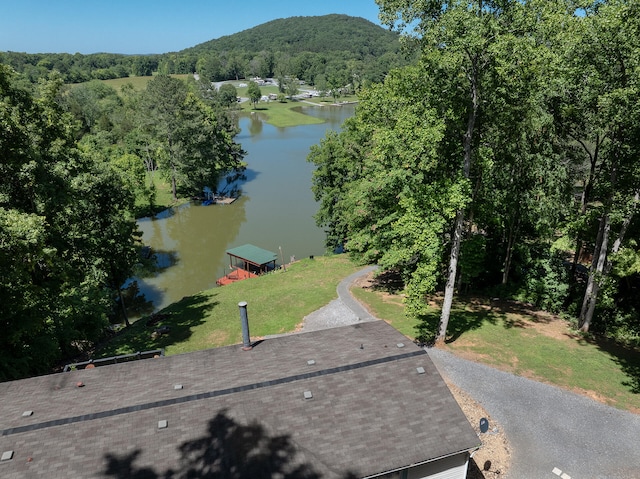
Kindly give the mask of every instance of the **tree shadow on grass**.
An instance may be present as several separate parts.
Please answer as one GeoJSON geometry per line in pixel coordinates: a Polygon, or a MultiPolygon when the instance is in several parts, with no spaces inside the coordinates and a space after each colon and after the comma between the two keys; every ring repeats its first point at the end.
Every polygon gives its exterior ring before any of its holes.
{"type": "Polygon", "coordinates": [[[402,291],[405,286],[401,276],[398,272],[386,270],[387,271],[382,271],[375,275],[371,282],[371,289],[375,291],[382,291],[396,294],[402,291]]]}
{"type": "MultiPolygon", "coordinates": [[[[538,323],[547,324],[557,320],[557,316],[538,309],[533,305],[517,301],[492,299],[473,296],[460,296],[454,302],[448,326],[446,343],[451,343],[457,340],[465,333],[479,328],[485,323],[490,323],[494,325],[501,323],[506,329],[517,328],[523,329],[531,327],[531,323],[538,323]]],[[[434,304],[430,312],[421,317],[416,328],[418,336],[418,341],[424,344],[432,344],[439,324],[442,299],[441,297],[435,297],[430,301],[434,304]]]]}
{"type": "MultiPolygon", "coordinates": [[[[465,333],[480,328],[486,321],[495,325],[502,316],[490,308],[482,301],[476,298],[463,298],[462,300],[454,302],[447,329],[447,336],[446,343],[451,343],[456,341],[465,333]]],[[[422,315],[418,320],[418,323],[415,328],[417,333],[417,341],[422,344],[433,345],[440,320],[441,308],[439,299],[434,299],[434,305],[427,314],[422,315]]]]}
{"type": "Polygon", "coordinates": [[[587,343],[594,346],[611,357],[614,362],[618,365],[623,373],[627,375],[628,379],[621,384],[634,394],[640,394],[640,350],[632,347],[628,347],[602,337],[592,336],[579,338],[578,343],[587,343]]]}
{"type": "MultiPolygon", "coordinates": [[[[158,470],[153,464],[135,465],[142,453],[140,448],[128,454],[119,455],[112,453],[105,454],[106,467],[101,476],[119,479],[189,479],[193,478],[208,479],[242,479],[247,478],[264,479],[276,477],[284,479],[319,479],[323,476],[311,465],[303,461],[289,435],[270,436],[262,425],[255,421],[246,425],[237,422],[223,410],[209,421],[206,434],[201,437],[186,441],[176,447],[179,456],[177,469],[158,470]]],[[[357,477],[348,471],[341,477],[348,479],[357,477]]]]}
{"type": "Polygon", "coordinates": [[[489,302],[490,310],[502,319],[506,329],[515,328],[525,328],[530,327],[530,323],[548,324],[558,319],[554,314],[541,310],[532,304],[514,300],[492,299],[489,302]]]}
{"type": "Polygon", "coordinates": [[[192,334],[193,328],[204,323],[209,314],[220,302],[213,299],[218,295],[200,293],[195,295],[184,298],[178,302],[173,304],[167,309],[136,321],[131,327],[127,328],[101,347],[96,357],[102,357],[163,348],[187,341],[192,334]]]}

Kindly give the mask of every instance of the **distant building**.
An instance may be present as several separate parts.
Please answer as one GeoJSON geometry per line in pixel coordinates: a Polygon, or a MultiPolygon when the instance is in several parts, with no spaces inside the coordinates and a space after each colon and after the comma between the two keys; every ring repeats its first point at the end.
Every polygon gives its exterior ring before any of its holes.
{"type": "Polygon", "coordinates": [[[248,351],[232,346],[0,383],[0,478],[173,478],[204,477],[337,479],[382,477],[395,478],[465,479],[469,456],[481,443],[426,353],[383,321],[379,321],[263,340],[248,351]]]}

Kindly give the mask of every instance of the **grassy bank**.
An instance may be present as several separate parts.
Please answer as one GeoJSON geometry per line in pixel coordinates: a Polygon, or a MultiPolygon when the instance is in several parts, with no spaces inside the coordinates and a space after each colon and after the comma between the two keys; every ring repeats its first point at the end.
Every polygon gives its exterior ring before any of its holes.
{"type": "Polygon", "coordinates": [[[323,123],[324,120],[296,111],[296,107],[302,106],[297,102],[293,102],[281,103],[276,101],[268,102],[260,102],[256,108],[249,107],[247,102],[243,105],[247,105],[242,110],[245,114],[252,115],[257,115],[263,121],[279,128],[292,127],[296,126],[323,123]]]}
{"type": "MultiPolygon", "coordinates": [[[[300,107],[305,106],[314,106],[320,108],[334,103],[336,101],[332,98],[324,98],[312,97],[312,98],[301,100],[287,100],[281,103],[277,100],[263,101],[258,102],[256,107],[249,101],[244,102],[239,105],[241,111],[248,114],[258,115],[264,121],[272,125],[280,128],[312,124],[316,124],[323,123],[323,120],[300,112],[300,107]]],[[[263,95],[278,94],[279,90],[277,86],[264,86],[260,89],[263,95]]],[[[248,97],[247,91],[249,87],[238,87],[242,82],[230,82],[236,86],[239,97],[248,97]]],[[[352,96],[339,98],[339,102],[357,101],[357,97],[352,96]]]]}
{"type": "Polygon", "coordinates": [[[175,354],[242,342],[238,305],[240,301],[247,301],[251,335],[254,340],[263,336],[294,331],[301,322],[303,317],[325,305],[337,297],[336,288],[340,280],[358,270],[344,255],[332,257],[320,257],[298,261],[284,271],[280,270],[264,276],[205,291],[193,296],[185,298],[162,311],[163,319],[151,327],[146,325],[147,319],[141,319],[98,352],[101,357],[160,348],[165,348],[166,354],[175,354]],[[169,327],[170,333],[154,338],[150,334],[161,326],[169,327]]]}

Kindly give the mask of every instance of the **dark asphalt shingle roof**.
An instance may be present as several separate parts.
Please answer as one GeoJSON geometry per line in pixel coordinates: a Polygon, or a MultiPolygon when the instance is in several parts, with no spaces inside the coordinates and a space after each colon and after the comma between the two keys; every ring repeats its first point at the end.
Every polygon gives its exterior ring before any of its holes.
{"type": "Polygon", "coordinates": [[[138,472],[143,477],[201,477],[213,468],[228,468],[228,477],[269,477],[276,471],[297,477],[320,478],[342,478],[349,471],[360,478],[441,457],[478,446],[480,442],[426,353],[386,323],[379,321],[263,340],[249,352],[235,346],[0,383],[0,452],[15,451],[12,460],[0,462],[0,477],[131,477],[138,472]],[[158,429],[160,420],[167,420],[168,428],[158,429]],[[34,411],[32,416],[22,417],[24,411],[34,411]],[[81,380],[85,387],[75,386],[81,380]],[[313,396],[305,400],[305,392],[313,396]]]}

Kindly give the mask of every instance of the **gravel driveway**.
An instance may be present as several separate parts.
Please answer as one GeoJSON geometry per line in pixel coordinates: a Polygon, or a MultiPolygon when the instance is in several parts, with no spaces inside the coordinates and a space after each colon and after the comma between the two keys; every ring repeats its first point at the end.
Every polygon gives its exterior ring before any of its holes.
{"type": "MultiPolygon", "coordinates": [[[[432,348],[427,350],[441,374],[478,401],[504,429],[513,451],[512,463],[507,477],[511,479],[627,479],[640,479],[640,416],[606,406],[590,399],[553,386],[540,383],[459,358],[443,350],[432,348]]],[[[349,287],[356,279],[373,271],[375,267],[368,267],[346,278],[338,286],[339,298],[304,319],[302,332],[375,320],[349,293],[349,287]]]]}
{"type": "Polygon", "coordinates": [[[479,402],[503,427],[512,448],[512,462],[508,477],[514,479],[535,479],[560,477],[578,479],[627,479],[640,478],[640,416],[609,407],[586,397],[459,358],[443,350],[431,348],[428,353],[441,373],[479,402]]]}

